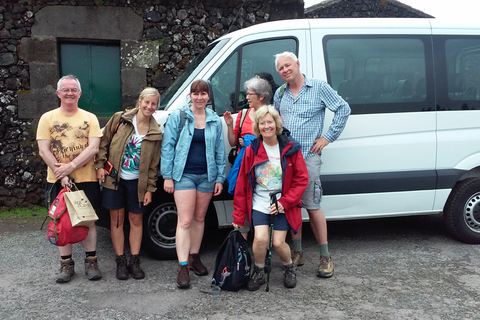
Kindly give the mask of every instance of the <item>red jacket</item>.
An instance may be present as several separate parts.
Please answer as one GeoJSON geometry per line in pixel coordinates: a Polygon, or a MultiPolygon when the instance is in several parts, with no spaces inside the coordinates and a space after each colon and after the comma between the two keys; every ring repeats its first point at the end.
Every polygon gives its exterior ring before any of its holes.
{"type": "MultiPolygon", "coordinates": [[[[282,176],[282,193],[279,201],[285,209],[286,218],[291,227],[296,231],[300,229],[302,223],[301,208],[301,198],[308,184],[308,174],[307,167],[300,149],[300,144],[285,134],[278,136],[281,156],[282,176]]],[[[268,157],[260,137],[254,140],[250,146],[246,149],[238,176],[236,184],[233,203],[234,207],[233,218],[233,223],[243,226],[247,212],[251,226],[251,216],[253,193],[255,182],[255,166],[261,163],[268,161],[268,157]]]]}

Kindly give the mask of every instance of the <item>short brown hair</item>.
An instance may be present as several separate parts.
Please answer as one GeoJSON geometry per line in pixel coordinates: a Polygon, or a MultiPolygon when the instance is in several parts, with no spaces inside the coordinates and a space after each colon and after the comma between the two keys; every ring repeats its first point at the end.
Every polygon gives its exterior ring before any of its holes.
{"type": "Polygon", "coordinates": [[[206,81],[199,79],[201,80],[196,80],[191,84],[190,93],[194,93],[205,92],[210,96],[209,87],[206,81]]]}

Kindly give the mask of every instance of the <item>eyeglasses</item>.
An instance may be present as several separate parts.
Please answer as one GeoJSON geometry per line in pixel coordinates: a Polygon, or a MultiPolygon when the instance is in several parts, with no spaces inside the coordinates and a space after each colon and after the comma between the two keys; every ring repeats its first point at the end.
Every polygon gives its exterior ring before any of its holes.
{"type": "Polygon", "coordinates": [[[79,91],[80,90],[76,88],[68,89],[66,89],[64,88],[59,90],[63,93],[70,93],[68,92],[74,93],[78,93],[79,91]]]}
{"type": "Polygon", "coordinates": [[[253,93],[248,93],[247,91],[246,95],[247,97],[250,96],[258,95],[259,94],[253,93]]]}

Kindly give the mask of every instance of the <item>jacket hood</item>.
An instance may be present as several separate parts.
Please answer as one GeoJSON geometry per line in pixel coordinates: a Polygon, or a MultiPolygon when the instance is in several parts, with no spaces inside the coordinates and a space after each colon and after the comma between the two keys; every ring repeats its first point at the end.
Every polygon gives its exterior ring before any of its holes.
{"type": "MultiPolygon", "coordinates": [[[[294,139],[290,136],[290,132],[286,129],[284,128],[282,134],[277,136],[279,143],[281,154],[286,156],[290,156],[292,155],[299,150],[300,150],[300,144],[294,139]]],[[[260,136],[252,142],[251,146],[253,150],[255,155],[257,155],[260,144],[263,140],[261,136],[260,136]]]]}

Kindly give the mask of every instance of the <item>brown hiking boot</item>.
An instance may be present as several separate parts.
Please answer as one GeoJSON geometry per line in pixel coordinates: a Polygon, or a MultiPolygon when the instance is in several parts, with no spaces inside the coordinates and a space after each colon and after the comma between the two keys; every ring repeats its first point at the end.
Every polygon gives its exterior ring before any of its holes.
{"type": "Polygon", "coordinates": [[[178,288],[183,289],[189,288],[190,287],[189,270],[188,265],[180,265],[179,263],[178,267],[177,284],[178,288]]]}
{"type": "Polygon", "coordinates": [[[88,279],[91,280],[98,280],[102,278],[102,276],[101,272],[98,267],[97,257],[95,256],[90,256],[85,258],[85,275],[86,273],[88,279]]]}
{"type": "Polygon", "coordinates": [[[129,264],[127,268],[128,268],[128,272],[131,274],[134,279],[142,279],[145,277],[145,273],[144,272],[140,267],[140,259],[138,255],[131,255],[130,258],[129,264]]]}
{"type": "Polygon", "coordinates": [[[204,276],[208,274],[208,271],[201,261],[200,258],[199,254],[190,254],[189,257],[188,261],[189,269],[193,271],[196,275],[200,276],[204,276]]]}
{"type": "Polygon", "coordinates": [[[75,274],[74,267],[74,262],[71,258],[63,260],[62,258],[60,261],[61,263],[60,272],[57,276],[56,282],[59,283],[66,283],[70,281],[72,276],[75,274]]]}
{"type": "Polygon", "coordinates": [[[292,261],[295,267],[303,266],[304,265],[304,261],[303,252],[301,251],[293,251],[291,255],[292,261]]]}
{"type": "Polygon", "coordinates": [[[126,280],[129,278],[129,274],[127,268],[127,260],[125,255],[117,255],[115,260],[116,262],[117,267],[116,268],[116,278],[119,280],[126,280]]]}
{"type": "Polygon", "coordinates": [[[333,263],[332,259],[329,257],[321,256],[318,268],[317,277],[326,278],[330,278],[333,274],[334,270],[333,263]]]}

